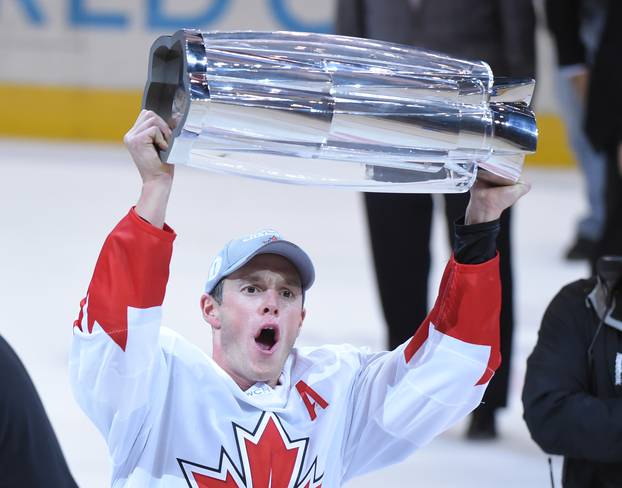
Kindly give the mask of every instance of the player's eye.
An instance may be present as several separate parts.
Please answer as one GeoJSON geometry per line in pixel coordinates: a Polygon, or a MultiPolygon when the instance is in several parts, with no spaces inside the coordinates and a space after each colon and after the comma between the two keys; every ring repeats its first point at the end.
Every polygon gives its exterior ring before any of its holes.
{"type": "Polygon", "coordinates": [[[247,293],[248,294],[255,294],[259,291],[257,287],[252,285],[248,285],[243,288],[243,292],[247,293]]]}
{"type": "Polygon", "coordinates": [[[283,296],[285,298],[294,298],[294,296],[295,296],[293,292],[287,289],[285,289],[281,291],[281,296],[283,296]]]}

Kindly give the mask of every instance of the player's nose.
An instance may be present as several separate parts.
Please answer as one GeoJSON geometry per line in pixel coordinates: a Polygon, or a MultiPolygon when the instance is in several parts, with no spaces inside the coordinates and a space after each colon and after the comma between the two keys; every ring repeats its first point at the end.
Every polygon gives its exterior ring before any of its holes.
{"type": "Polygon", "coordinates": [[[279,311],[279,307],[278,300],[279,296],[277,291],[273,289],[269,289],[264,292],[262,302],[260,306],[261,308],[261,313],[265,315],[267,314],[278,315],[279,311]]]}

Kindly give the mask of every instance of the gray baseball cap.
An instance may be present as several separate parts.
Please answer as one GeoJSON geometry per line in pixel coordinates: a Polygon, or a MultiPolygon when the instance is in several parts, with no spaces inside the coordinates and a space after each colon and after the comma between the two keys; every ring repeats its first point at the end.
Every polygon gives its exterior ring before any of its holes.
{"type": "Polygon", "coordinates": [[[213,260],[210,266],[207,281],[205,287],[205,293],[210,294],[217,285],[219,281],[242,267],[254,257],[261,254],[274,254],[282,256],[290,261],[298,271],[303,291],[308,290],[314,282],[315,276],[314,268],[310,258],[301,248],[289,241],[283,239],[277,231],[270,229],[265,229],[228,242],[213,260]]]}

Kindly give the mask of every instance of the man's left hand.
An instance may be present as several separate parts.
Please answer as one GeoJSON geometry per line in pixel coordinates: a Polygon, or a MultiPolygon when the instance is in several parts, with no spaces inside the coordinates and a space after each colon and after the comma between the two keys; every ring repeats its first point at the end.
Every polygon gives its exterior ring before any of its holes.
{"type": "Polygon", "coordinates": [[[469,225],[497,220],[505,209],[511,206],[530,190],[530,184],[520,181],[512,185],[504,186],[496,186],[481,180],[477,180],[471,189],[470,200],[466,210],[465,220],[465,224],[469,225]]]}

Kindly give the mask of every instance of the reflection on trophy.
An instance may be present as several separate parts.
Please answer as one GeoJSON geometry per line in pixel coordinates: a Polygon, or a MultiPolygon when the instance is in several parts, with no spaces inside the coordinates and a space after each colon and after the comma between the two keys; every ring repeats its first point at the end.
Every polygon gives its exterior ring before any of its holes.
{"type": "Polygon", "coordinates": [[[142,106],[158,113],[174,128],[174,141],[161,156],[163,161],[252,177],[297,184],[345,187],[362,191],[444,193],[467,191],[478,176],[501,183],[518,181],[526,153],[535,151],[537,140],[536,120],[529,106],[535,85],[534,80],[494,79],[490,67],[482,61],[468,61],[390,43],[333,35],[289,32],[207,32],[184,30],[157,39],[151,48],[148,80],[142,106]]]}

